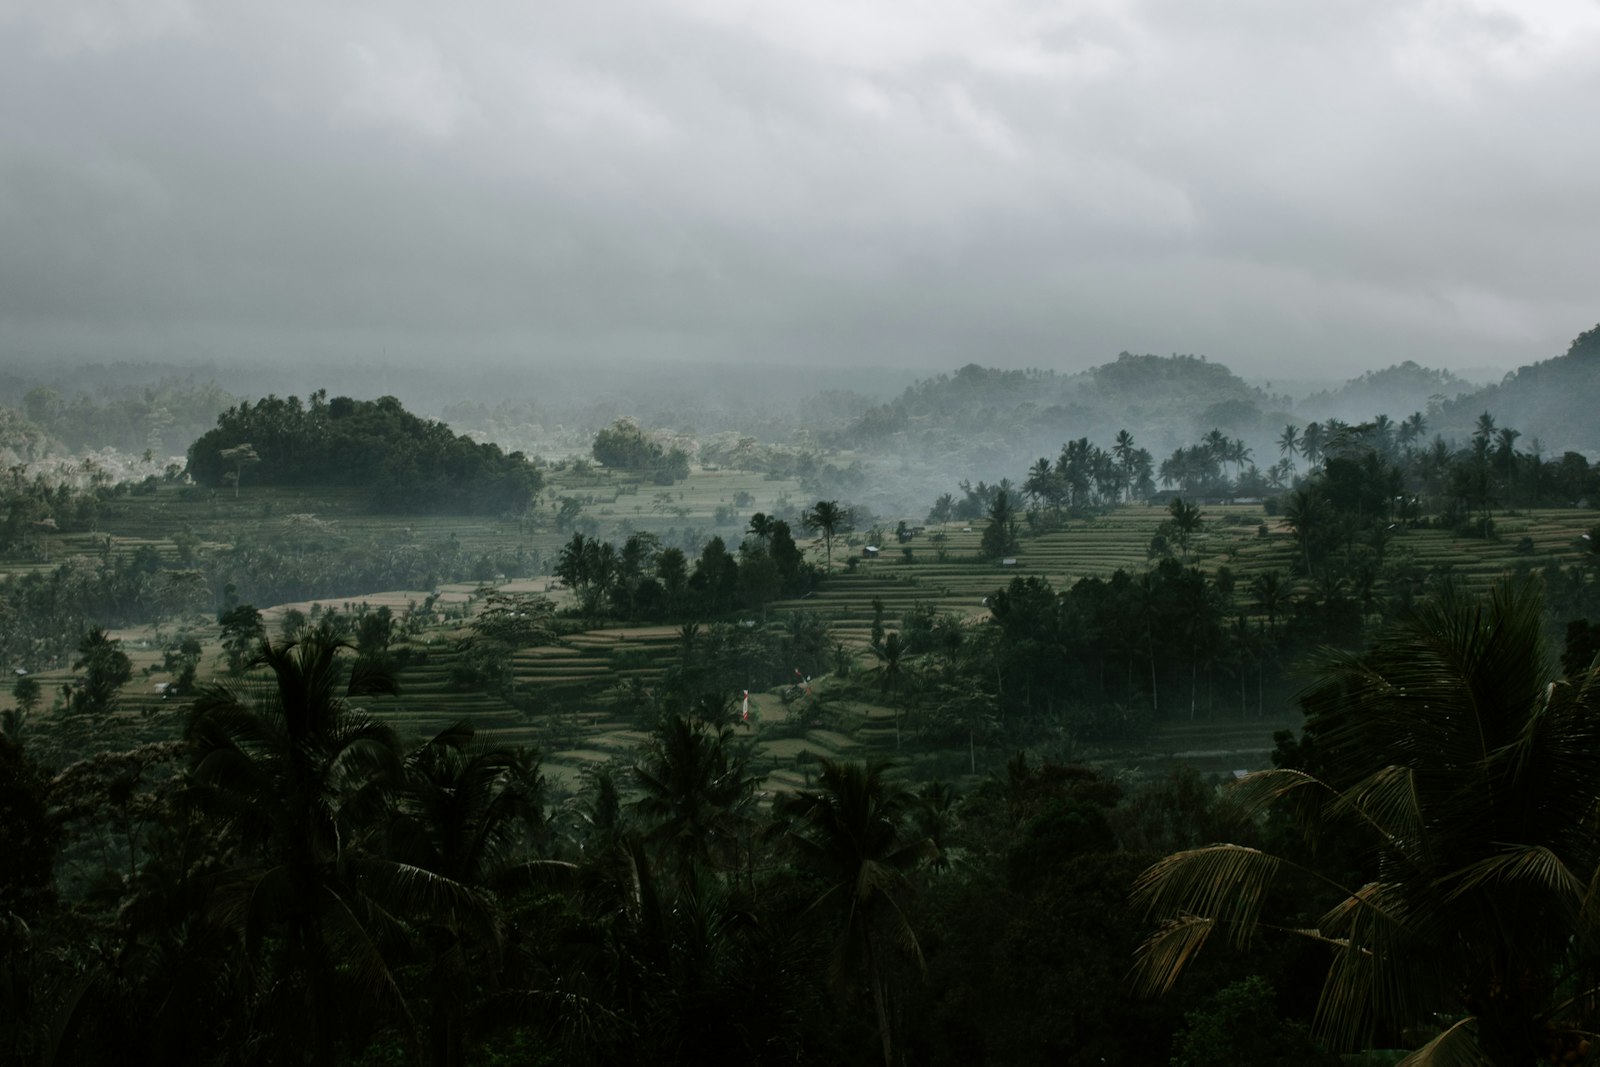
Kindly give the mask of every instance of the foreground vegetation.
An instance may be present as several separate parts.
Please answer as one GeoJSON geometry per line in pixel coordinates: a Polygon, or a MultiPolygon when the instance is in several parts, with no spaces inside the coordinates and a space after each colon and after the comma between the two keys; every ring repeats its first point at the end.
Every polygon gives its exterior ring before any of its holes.
{"type": "Polygon", "coordinates": [[[597,769],[563,802],[547,791],[536,752],[483,745],[465,723],[423,740],[402,740],[380,714],[395,685],[382,660],[344,647],[325,628],[259,646],[240,682],[203,686],[182,713],[182,738],[99,755],[49,774],[6,738],[5,826],[8,1058],[20,1062],[632,1062],[645,1046],[659,1062],[1117,1062],[1321,1062],[1324,1048],[1421,1047],[1413,1061],[1513,1063],[1585,1046],[1596,1020],[1592,812],[1600,793],[1589,768],[1600,673],[1592,662],[1559,679],[1543,650],[1538,595],[1509,585],[1488,601],[1449,596],[1381,634],[1369,652],[1333,659],[1308,697],[1304,739],[1281,739],[1277,770],[1247,776],[1219,794],[1190,769],[1129,786],[1090,768],[1017,758],[969,787],[907,781],[882,761],[815,761],[804,786],[771,798],[732,714],[663,714],[631,766],[597,769]],[[1136,981],[1169,992],[1182,969],[1208,973],[1152,1003],[1121,981],[1145,938],[1136,981]],[[1194,958],[1213,932],[1247,953],[1194,958]],[[1266,803],[1317,827],[1314,839],[1260,809],[1266,803]],[[1328,971],[1320,1002],[1305,975],[1328,971]],[[1314,1031],[1296,1024],[1318,1003],[1314,1031]],[[1228,1027],[1245,1004],[1251,1027],[1228,1027]],[[1151,936],[1147,916],[1173,920],[1151,936]]]}

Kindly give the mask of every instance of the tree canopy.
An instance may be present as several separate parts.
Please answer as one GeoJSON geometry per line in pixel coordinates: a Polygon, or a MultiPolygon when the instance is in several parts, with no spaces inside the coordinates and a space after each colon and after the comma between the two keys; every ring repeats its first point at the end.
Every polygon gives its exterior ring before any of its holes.
{"type": "Polygon", "coordinates": [[[670,484],[687,476],[689,463],[687,454],[680,448],[665,449],[658,443],[648,438],[634,419],[623,417],[597,433],[592,446],[592,454],[597,461],[613,469],[655,474],[657,483],[670,484]]]}
{"type": "Polygon", "coordinates": [[[250,485],[336,486],[368,489],[373,510],[394,513],[518,513],[529,505],[542,487],[542,476],[520,452],[503,453],[498,446],[453,433],[446,424],[412,415],[393,396],[367,401],[343,397],[328,398],[318,390],[305,405],[295,396],[241,402],[218,417],[217,426],[192,443],[188,453],[188,472],[197,482],[208,487],[238,486],[244,465],[248,465],[250,485]]]}

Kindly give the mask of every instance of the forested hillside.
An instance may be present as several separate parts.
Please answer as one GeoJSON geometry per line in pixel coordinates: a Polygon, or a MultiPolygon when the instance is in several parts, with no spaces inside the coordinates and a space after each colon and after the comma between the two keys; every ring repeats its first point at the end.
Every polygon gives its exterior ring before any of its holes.
{"type": "Polygon", "coordinates": [[[1426,411],[1462,396],[1478,392],[1478,387],[1448,371],[1424,367],[1408,360],[1400,364],[1368,372],[1336,389],[1320,391],[1300,400],[1295,409],[1307,418],[1318,420],[1330,418],[1359,422],[1370,418],[1378,413],[1387,413],[1396,418],[1415,411],[1426,411]]]}
{"type": "Polygon", "coordinates": [[[1600,453],[1600,418],[1596,411],[1595,397],[1600,396],[1600,325],[1576,337],[1564,355],[1522,366],[1500,383],[1445,404],[1440,414],[1440,425],[1460,431],[1470,427],[1481,412],[1490,410],[1503,422],[1528,427],[1529,443],[1536,437],[1548,454],[1577,451],[1593,456],[1600,453]]]}
{"type": "Polygon", "coordinates": [[[267,397],[254,404],[242,402],[220,415],[217,426],[190,446],[188,474],[203,486],[236,488],[247,478],[261,485],[362,487],[368,490],[374,511],[402,513],[517,513],[527,507],[542,486],[542,476],[521,453],[504,454],[496,444],[477,443],[439,423],[407,413],[394,397],[361,401],[315,392],[306,406],[296,397],[267,397]]]}

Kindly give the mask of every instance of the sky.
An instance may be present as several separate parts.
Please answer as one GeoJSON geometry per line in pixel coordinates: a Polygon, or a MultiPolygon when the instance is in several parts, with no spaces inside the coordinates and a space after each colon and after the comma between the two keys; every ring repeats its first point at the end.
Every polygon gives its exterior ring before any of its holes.
{"type": "Polygon", "coordinates": [[[1558,355],[1600,312],[1600,0],[1339,0],[915,0],[572,0],[345,3],[323,0],[0,0],[0,358],[501,361],[546,372],[618,361],[951,368],[967,363],[1077,370],[1128,352],[1199,353],[1251,375],[1350,376],[1407,359],[1442,368],[1506,367],[1558,355]]]}

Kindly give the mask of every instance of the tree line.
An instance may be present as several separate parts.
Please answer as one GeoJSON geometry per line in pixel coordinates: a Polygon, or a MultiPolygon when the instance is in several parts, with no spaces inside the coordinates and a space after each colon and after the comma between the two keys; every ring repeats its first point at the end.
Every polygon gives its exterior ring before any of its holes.
{"type": "Polygon", "coordinates": [[[738,609],[762,612],[774,599],[799,596],[815,588],[830,567],[833,539],[851,529],[850,511],[835,501],[823,500],[805,511],[802,522],[823,538],[825,553],[823,568],[807,561],[787,521],[759,512],[750,517],[745,536],[733,553],[721,537],[711,537],[692,564],[684,550],[675,546],[663,547],[659,536],[642,530],[630,534],[620,546],[578,530],[561,550],[553,571],[577,596],[580,610],[585,617],[657,621],[717,618],[738,609]]]}

